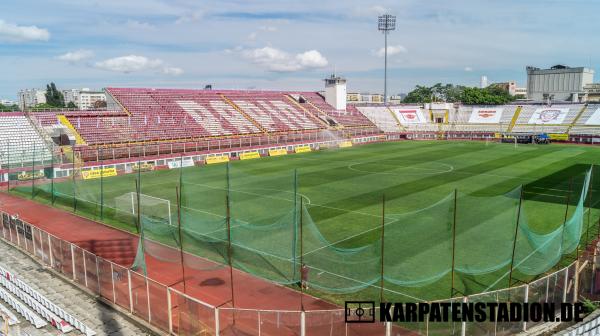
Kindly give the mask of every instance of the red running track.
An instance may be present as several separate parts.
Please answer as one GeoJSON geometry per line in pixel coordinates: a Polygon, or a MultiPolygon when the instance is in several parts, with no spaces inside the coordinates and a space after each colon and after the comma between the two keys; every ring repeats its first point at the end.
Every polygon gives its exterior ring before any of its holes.
{"type": "MultiPolygon", "coordinates": [[[[24,221],[64,240],[72,243],[100,257],[127,268],[133,263],[138,243],[138,236],[46,205],[5,193],[0,193],[0,209],[12,215],[17,214],[24,221]]],[[[302,303],[306,311],[339,309],[339,307],[322,300],[253,276],[247,273],[234,269],[233,274],[233,297],[236,309],[282,310],[299,311],[302,303]]],[[[228,267],[206,270],[199,270],[185,267],[185,294],[217,307],[232,308],[232,296],[231,275],[228,267]]],[[[146,261],[149,279],[184,292],[180,256],[177,250],[163,245],[157,245],[175,260],[171,262],[158,260],[146,254],[146,261]]],[[[348,330],[341,315],[333,317],[328,314],[307,313],[306,323],[308,327],[309,335],[333,334],[362,335],[383,335],[381,325],[373,326],[377,330],[374,334],[366,329],[372,329],[354,325],[348,330]]],[[[257,334],[256,312],[245,312],[237,310],[234,317],[232,311],[222,310],[221,334],[226,335],[242,333],[248,335],[257,334]],[[236,326],[231,325],[235,318],[236,326]]],[[[262,313],[262,333],[267,335],[272,321],[273,335],[297,335],[298,314],[262,313]],[[287,318],[291,327],[285,330],[281,329],[282,319],[284,324],[287,318]]],[[[164,328],[168,326],[166,292],[164,287],[151,284],[149,290],[151,298],[156,298],[164,304],[151,303],[154,324],[164,328]]],[[[132,278],[135,302],[143,302],[147,299],[144,280],[132,278]]],[[[127,285],[119,284],[114,287],[120,297],[125,297],[128,290],[127,285]]],[[[176,305],[184,305],[186,302],[172,302],[172,311],[176,321],[178,312],[176,305]]],[[[195,312],[196,315],[208,317],[215,312],[207,308],[205,312],[195,312]]],[[[100,280],[99,284],[100,290],[111,285],[100,280]]],[[[140,308],[142,315],[148,311],[147,305],[140,308]]],[[[200,263],[211,263],[199,257],[196,257],[200,263]]]]}

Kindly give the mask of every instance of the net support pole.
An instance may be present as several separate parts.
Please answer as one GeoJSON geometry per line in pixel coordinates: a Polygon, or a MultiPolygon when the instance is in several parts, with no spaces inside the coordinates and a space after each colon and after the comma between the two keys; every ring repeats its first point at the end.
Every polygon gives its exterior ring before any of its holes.
{"type": "Polygon", "coordinates": [[[380,302],[383,302],[384,296],[384,253],[385,249],[384,247],[385,227],[385,212],[386,198],[384,193],[382,196],[382,210],[381,233],[381,254],[380,252],[381,257],[380,278],[380,302]]]}
{"type": "Polygon", "coordinates": [[[75,172],[76,167],[75,166],[75,156],[74,145],[71,146],[72,162],[72,183],[73,203],[73,207],[75,213],[77,209],[76,187],[75,172]]]}
{"type": "Polygon", "coordinates": [[[588,219],[586,229],[586,235],[585,246],[587,249],[587,245],[589,241],[589,234],[591,219],[592,206],[593,206],[592,202],[593,198],[593,187],[592,189],[593,181],[593,171],[594,165],[592,164],[590,168],[589,175],[590,173],[590,179],[588,183],[588,195],[587,193],[588,201],[588,219]]]}
{"type": "Polygon", "coordinates": [[[54,181],[55,174],[54,163],[54,155],[55,151],[54,144],[52,144],[51,151],[51,177],[50,175],[51,181],[51,204],[53,205],[55,204],[55,200],[54,181]]]}
{"type": "Polygon", "coordinates": [[[456,237],[456,233],[457,211],[457,189],[454,189],[454,206],[453,217],[452,240],[452,249],[451,272],[451,285],[450,298],[452,298],[454,294],[455,286],[455,259],[456,237]]]}
{"type": "Polygon", "coordinates": [[[103,153],[102,148],[98,148],[98,153],[99,159],[101,163],[100,174],[100,218],[103,219],[104,209],[104,174],[103,153]]]}
{"type": "Polygon", "coordinates": [[[31,198],[33,199],[35,196],[35,168],[36,148],[36,144],[34,140],[33,143],[33,150],[32,159],[31,178],[32,183],[31,192],[31,198]]]}
{"type": "Polygon", "coordinates": [[[514,266],[516,247],[520,222],[521,213],[524,190],[523,185],[521,185],[521,187],[519,203],[516,222],[515,231],[513,238],[512,255],[511,260],[510,271],[509,276],[508,287],[512,287],[512,281],[514,266]]]}
{"type": "MultiPolygon", "coordinates": [[[[232,248],[231,225],[230,198],[230,164],[227,162],[226,169],[227,192],[226,197],[226,220],[228,243],[228,261],[230,272],[231,293],[231,297],[232,307],[235,308],[234,285],[234,281],[232,259],[232,248]]],[[[232,322],[235,323],[235,317],[232,322]]]]}
{"type": "Polygon", "coordinates": [[[186,293],[186,281],[185,270],[184,259],[183,242],[182,238],[181,217],[181,186],[176,186],[176,194],[177,208],[178,228],[178,232],[180,252],[180,257],[182,276],[183,285],[184,293],[186,293]]]}
{"type": "Polygon", "coordinates": [[[303,274],[304,263],[303,256],[303,200],[304,199],[300,198],[300,206],[299,221],[300,233],[299,237],[300,243],[300,295],[300,303],[301,311],[303,312],[305,311],[303,302],[304,292],[304,286],[303,281],[305,281],[303,274]]]}
{"type": "Polygon", "coordinates": [[[560,249],[559,254],[560,252],[562,256],[562,252],[564,240],[564,233],[567,221],[568,221],[568,216],[570,200],[573,186],[573,177],[570,178],[569,186],[569,190],[566,199],[566,206],[564,220],[563,222],[561,234],[560,249]]]}
{"type": "Polygon", "coordinates": [[[7,192],[10,192],[10,153],[11,149],[10,142],[11,144],[10,137],[7,142],[7,162],[7,192]]]}

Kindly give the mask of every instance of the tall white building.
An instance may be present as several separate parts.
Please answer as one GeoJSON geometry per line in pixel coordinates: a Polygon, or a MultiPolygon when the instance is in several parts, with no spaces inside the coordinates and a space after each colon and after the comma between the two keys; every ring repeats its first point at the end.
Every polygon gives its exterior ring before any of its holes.
{"type": "Polygon", "coordinates": [[[79,96],[80,90],[78,89],[69,89],[67,90],[63,90],[62,92],[64,99],[65,106],[72,102],[75,106],[79,107],[79,96]]]}
{"type": "Polygon", "coordinates": [[[527,67],[527,91],[528,99],[539,101],[550,99],[553,100],[560,100],[578,102],[583,98],[584,93],[584,86],[593,83],[594,70],[583,67],[576,67],[574,68],[562,65],[556,65],[548,69],[542,69],[535,67],[527,67]]]}
{"type": "Polygon", "coordinates": [[[37,106],[35,105],[46,103],[45,90],[37,89],[27,89],[18,91],[19,107],[21,110],[25,110],[27,108],[37,106]]]}
{"type": "Polygon", "coordinates": [[[488,80],[487,76],[483,75],[482,77],[481,75],[480,84],[480,88],[483,88],[481,89],[488,87],[489,83],[488,85],[488,80]]]}
{"type": "Polygon", "coordinates": [[[87,88],[83,88],[79,93],[78,97],[79,100],[78,105],[79,109],[84,110],[93,109],[95,103],[99,101],[106,102],[106,95],[104,91],[92,91],[87,88]]]}

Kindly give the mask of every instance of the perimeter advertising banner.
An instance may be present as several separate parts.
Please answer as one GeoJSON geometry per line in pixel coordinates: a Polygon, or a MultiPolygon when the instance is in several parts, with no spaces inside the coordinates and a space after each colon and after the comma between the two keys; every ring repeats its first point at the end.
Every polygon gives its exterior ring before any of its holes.
{"type": "Polygon", "coordinates": [[[106,177],[117,176],[117,173],[116,168],[112,167],[114,168],[107,168],[92,170],[86,170],[81,172],[82,178],[86,180],[91,179],[96,179],[102,177],[106,177]]]}
{"type": "Polygon", "coordinates": [[[402,124],[417,124],[426,123],[427,119],[424,117],[420,108],[413,108],[409,109],[391,109],[396,115],[402,124]]]}
{"type": "Polygon", "coordinates": [[[220,155],[218,156],[212,156],[206,157],[206,164],[214,164],[218,163],[229,162],[229,156],[225,155],[220,155]]]}
{"type": "Polygon", "coordinates": [[[285,149],[269,149],[269,156],[278,156],[287,155],[287,150],[285,149]]]}
{"type": "Polygon", "coordinates": [[[530,119],[528,123],[531,124],[561,124],[564,120],[567,114],[568,114],[569,108],[541,108],[536,110],[530,119]]]}
{"type": "Polygon", "coordinates": [[[585,124],[588,125],[600,125],[600,108],[598,108],[586,122],[585,124]]]}
{"type": "Polygon", "coordinates": [[[175,160],[167,163],[170,170],[171,169],[176,169],[182,167],[192,167],[195,165],[194,164],[193,160],[175,160]]]}
{"type": "Polygon", "coordinates": [[[241,160],[245,160],[261,158],[259,152],[255,151],[252,152],[245,152],[240,154],[239,156],[241,160]]]}
{"type": "Polygon", "coordinates": [[[500,122],[503,112],[503,108],[474,108],[468,122],[471,123],[477,123],[479,124],[484,123],[496,124],[500,122]]]}
{"type": "Polygon", "coordinates": [[[311,152],[311,147],[307,145],[302,145],[304,146],[296,146],[295,149],[295,153],[298,153],[311,152]]]}

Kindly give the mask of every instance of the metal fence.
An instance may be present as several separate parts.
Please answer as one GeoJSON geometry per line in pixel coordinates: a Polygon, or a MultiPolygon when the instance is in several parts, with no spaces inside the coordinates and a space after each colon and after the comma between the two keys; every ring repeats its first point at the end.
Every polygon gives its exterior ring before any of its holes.
{"type": "MultiPolygon", "coordinates": [[[[1,212],[2,238],[26,252],[43,264],[66,277],[92,293],[119,307],[156,328],[174,335],[232,335],[239,331],[253,335],[325,335],[336,336],[359,335],[400,335],[404,334],[437,335],[509,335],[534,327],[537,323],[527,322],[502,323],[489,321],[468,323],[431,323],[427,322],[406,324],[386,323],[356,324],[345,323],[345,309],[313,311],[301,311],[265,310],[216,307],[89,252],[72,243],[66,241],[6,213],[1,212]]],[[[595,246],[580,254],[579,258],[567,266],[533,282],[516,287],[452,299],[456,302],[535,302],[546,303],[574,302],[584,298],[596,298],[595,282],[599,249],[595,246]]]]}

